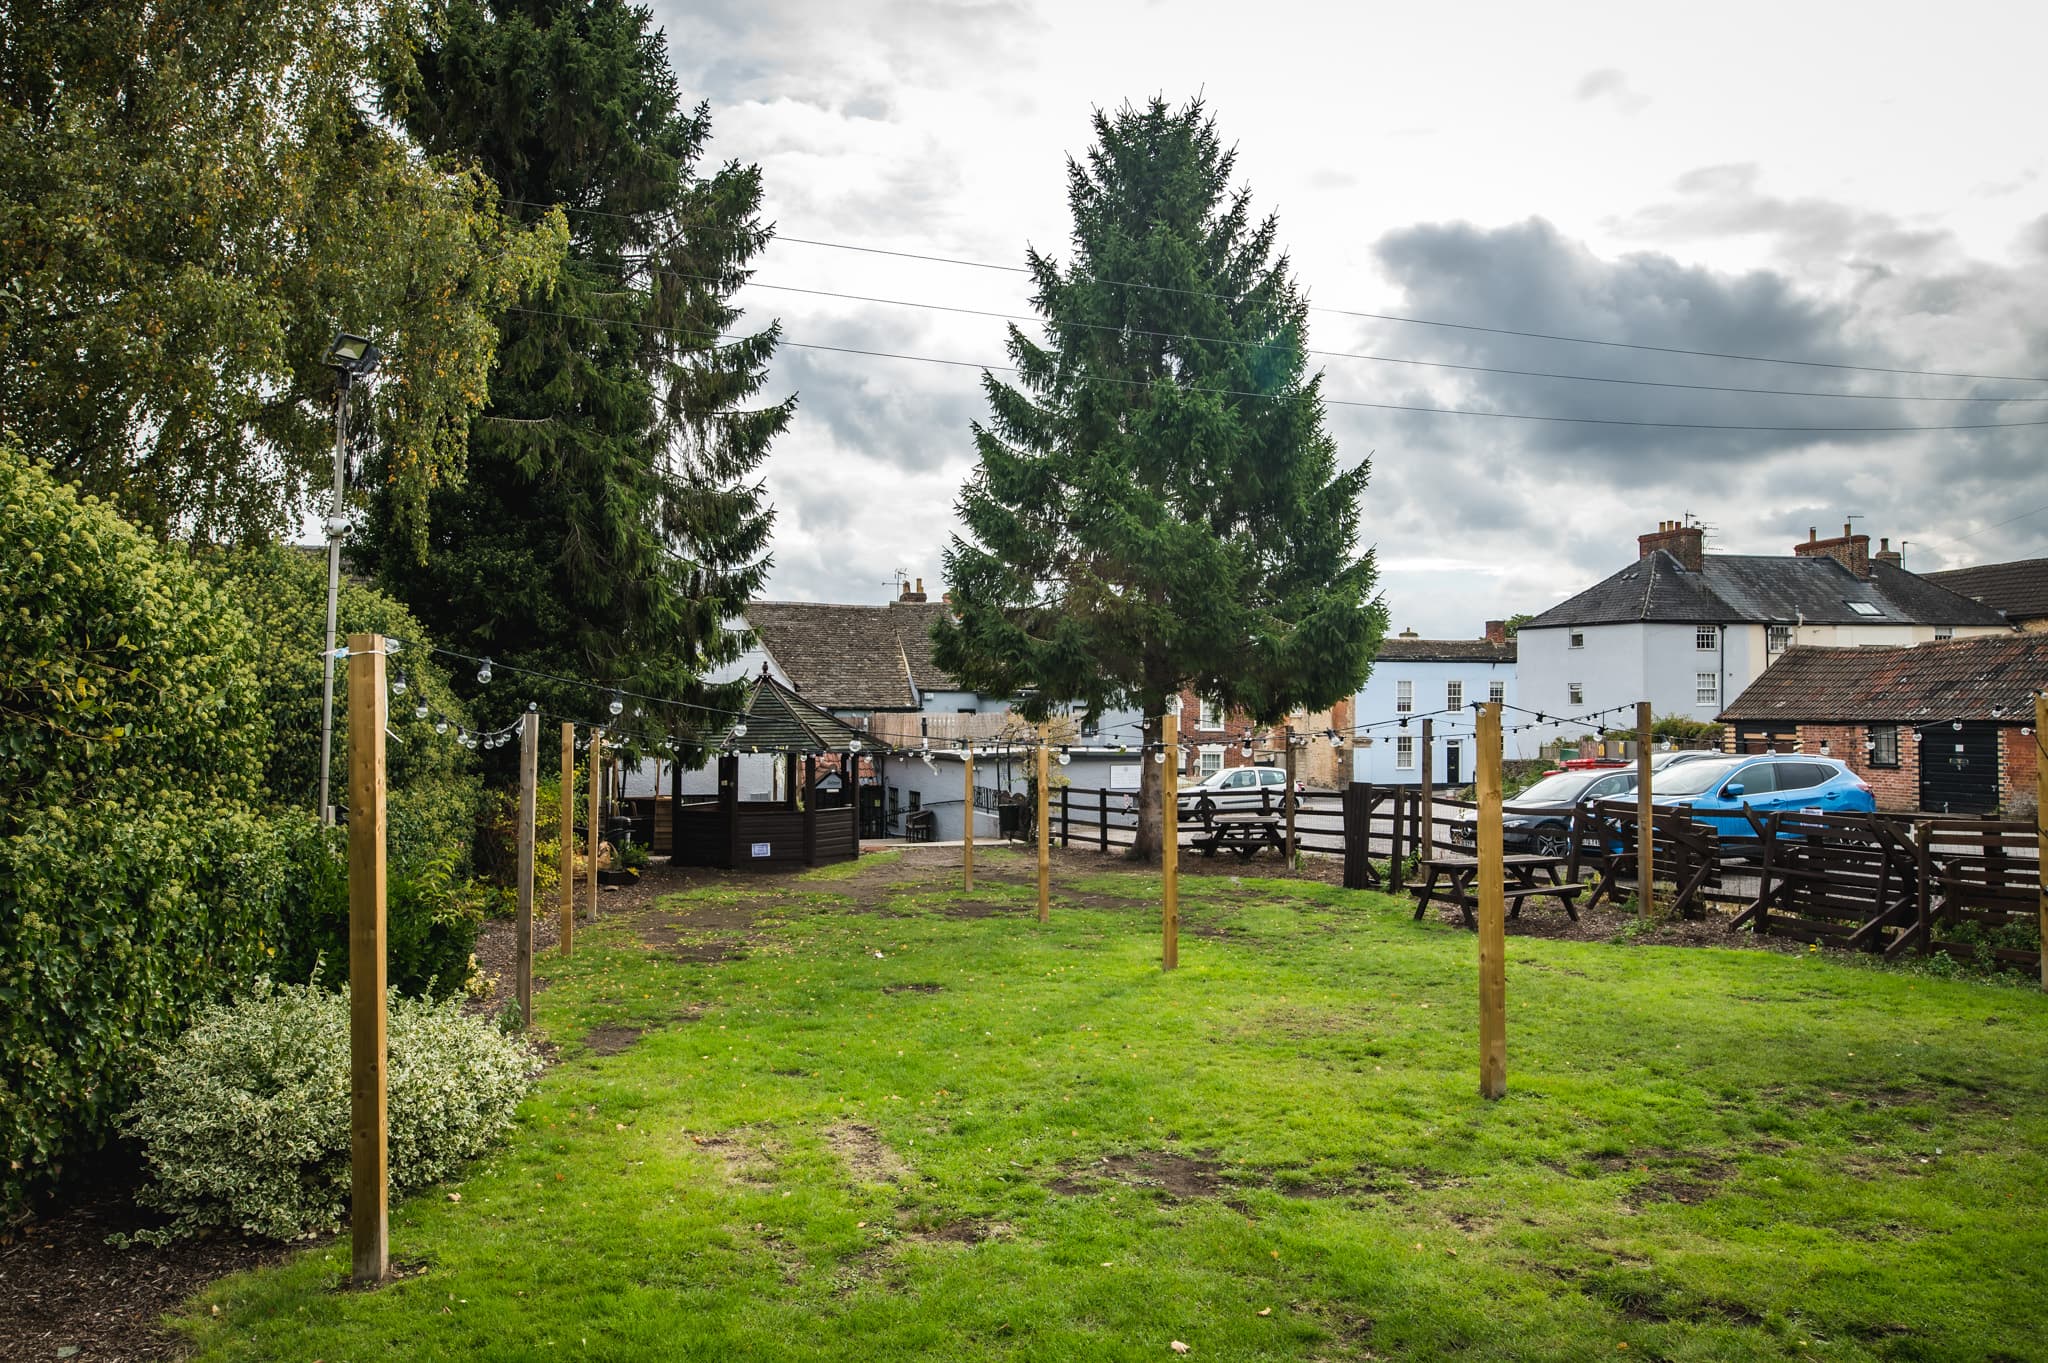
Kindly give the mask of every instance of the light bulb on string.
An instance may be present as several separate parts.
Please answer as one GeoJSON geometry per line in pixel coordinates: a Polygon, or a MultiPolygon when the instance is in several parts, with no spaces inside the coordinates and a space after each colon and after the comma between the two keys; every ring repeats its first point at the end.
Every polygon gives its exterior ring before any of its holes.
{"type": "Polygon", "coordinates": [[[492,681],[493,673],[491,660],[487,657],[482,660],[476,675],[477,683],[487,685],[492,681]]]}
{"type": "Polygon", "coordinates": [[[863,746],[862,742],[858,738],[848,739],[848,751],[851,753],[857,753],[861,751],[863,746]]]}
{"type": "Polygon", "coordinates": [[[434,726],[434,730],[437,735],[444,735],[447,733],[449,726],[446,720],[437,720],[434,726]]]}
{"type": "Polygon", "coordinates": [[[416,719],[423,720],[427,718],[430,712],[430,706],[423,700],[414,707],[413,712],[416,719]]]}
{"type": "Polygon", "coordinates": [[[1060,766],[1066,766],[1070,764],[1071,760],[1071,755],[1067,748],[1063,746],[1059,751],[1057,755],[1057,760],[1060,766]]]}
{"type": "Polygon", "coordinates": [[[624,703],[621,693],[615,690],[608,704],[609,713],[615,717],[623,713],[624,703]]]}
{"type": "Polygon", "coordinates": [[[1333,731],[1330,737],[1330,740],[1333,750],[1343,748],[1346,739],[1342,733],[1333,731]]]}
{"type": "Polygon", "coordinates": [[[748,727],[744,722],[736,723],[732,726],[732,733],[738,737],[744,737],[748,732],[748,727]]]}
{"type": "Polygon", "coordinates": [[[1959,732],[1963,729],[1963,723],[1959,720],[1954,720],[1951,725],[1952,729],[1959,732]]]}
{"type": "Polygon", "coordinates": [[[1155,750],[1154,755],[1155,764],[1164,765],[1167,759],[1166,749],[1162,746],[1155,750]]]}
{"type": "Polygon", "coordinates": [[[391,694],[397,696],[405,694],[408,689],[408,682],[404,672],[400,671],[395,676],[391,684],[391,694]]]}
{"type": "Polygon", "coordinates": [[[538,713],[537,702],[529,701],[526,707],[528,713],[538,713]]]}

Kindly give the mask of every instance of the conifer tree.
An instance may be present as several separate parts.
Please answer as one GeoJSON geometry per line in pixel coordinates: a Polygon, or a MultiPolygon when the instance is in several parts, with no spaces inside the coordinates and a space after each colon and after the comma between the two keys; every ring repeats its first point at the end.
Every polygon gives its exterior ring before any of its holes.
{"type": "MultiPolygon", "coordinates": [[[[1271,723],[1298,707],[1321,709],[1360,686],[1386,626],[1372,553],[1355,551],[1367,462],[1339,473],[1316,375],[1306,371],[1304,301],[1276,247],[1276,218],[1252,218],[1249,189],[1231,187],[1234,161],[1199,99],[1176,110],[1159,100],[1094,116],[1095,145],[1068,169],[1072,256],[1064,266],[1033,249],[1027,256],[1043,340],[1012,325],[1007,345],[1020,379],[1015,386],[984,374],[990,417],[973,428],[980,463],[959,500],[968,538],[955,537],[945,559],[957,618],[935,628],[939,662],[981,690],[1027,696],[1027,718],[1067,701],[1094,715],[1118,705],[1142,709],[1147,745],[1159,742],[1159,716],[1183,687],[1271,723]]],[[[1143,761],[1137,856],[1158,855],[1162,784],[1159,764],[1143,761]]]]}
{"type": "MultiPolygon", "coordinates": [[[[731,300],[766,241],[758,167],[734,164],[699,173],[711,122],[705,107],[685,108],[649,11],[612,0],[445,0],[417,39],[417,77],[390,93],[393,110],[429,153],[476,164],[496,185],[507,212],[537,218],[560,204],[570,220],[569,259],[552,294],[530,296],[507,311],[487,409],[474,424],[466,476],[431,496],[421,540],[390,505],[374,515],[356,559],[454,650],[697,705],[728,703],[727,689],[704,686],[704,671],[738,657],[744,639],[725,627],[765,579],[771,515],[757,473],[771,440],[788,425],[794,400],[749,407],[763,386],[778,327],[733,338],[741,314],[731,300]]],[[[559,713],[608,720],[602,697],[507,674],[513,685],[475,686],[473,669],[459,672],[482,724],[506,723],[528,697],[559,713]]],[[[620,729],[684,733],[703,711],[654,706],[616,722],[620,729]]]]}

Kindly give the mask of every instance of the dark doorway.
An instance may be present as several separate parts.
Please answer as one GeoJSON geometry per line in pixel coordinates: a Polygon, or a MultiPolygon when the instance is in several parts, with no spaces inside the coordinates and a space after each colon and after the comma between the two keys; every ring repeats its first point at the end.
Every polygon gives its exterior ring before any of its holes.
{"type": "Polygon", "coordinates": [[[1920,748],[1920,805],[1923,810],[1935,813],[1980,814],[1997,812],[1998,804],[1998,725],[1966,722],[1959,729],[1945,724],[1924,730],[1920,748]]]}
{"type": "Polygon", "coordinates": [[[1450,787],[1462,787],[1462,753],[1461,744],[1455,741],[1446,742],[1444,777],[1445,784],[1450,787]]]}

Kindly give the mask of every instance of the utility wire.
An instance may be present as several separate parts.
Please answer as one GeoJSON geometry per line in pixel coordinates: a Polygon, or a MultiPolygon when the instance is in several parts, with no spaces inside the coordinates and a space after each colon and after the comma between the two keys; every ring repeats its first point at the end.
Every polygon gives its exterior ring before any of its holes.
{"type": "MultiPolygon", "coordinates": [[[[2048,426],[2048,419],[2007,422],[1901,425],[1808,425],[1678,422],[1509,412],[1325,397],[1319,399],[1327,405],[1365,409],[1563,424],[1576,424],[1649,429],[1705,430],[1762,433],[1856,434],[1891,434],[2041,427],[2048,426]]],[[[792,348],[899,360],[986,371],[1016,372],[1017,366],[801,341],[780,336],[775,344],[792,348]]],[[[670,334],[690,334],[713,341],[739,341],[751,338],[733,334],[697,333],[656,324],[508,304],[507,312],[604,325],[623,325],[670,334]]],[[[1185,393],[1270,399],[1276,394],[1189,384],[1179,390],[1185,393]]],[[[1151,381],[1104,378],[1096,380],[1148,388],[1151,381]]]]}
{"type": "MultiPolygon", "coordinates": [[[[1308,311],[1353,318],[1564,343],[1694,357],[1879,374],[2048,384],[2048,376],[1995,374],[1834,362],[1627,342],[1309,304],[1308,311]]],[[[771,244],[777,242],[1015,274],[1030,275],[1029,268],[963,258],[778,234],[770,236],[771,244]]],[[[1091,279],[1085,281],[1105,287],[1125,288],[1204,298],[1226,298],[1212,291],[1177,288],[1143,282],[1091,279]]],[[[637,216],[575,206],[506,198],[499,201],[539,209],[560,208],[564,211],[640,222],[637,216]]]]}
{"type": "MultiPolygon", "coordinates": [[[[1314,357],[1576,382],[1737,394],[1835,399],[1920,402],[2048,403],[2048,397],[1985,395],[1939,396],[1806,390],[1677,382],[1556,372],[1304,347],[1302,353],[1314,357]]],[[[1053,324],[1043,316],[768,283],[749,279],[740,287],[1026,323],[1053,324]]],[[[1257,350],[1259,343],[1183,333],[1092,323],[1067,323],[1083,330],[1257,350]]],[[[668,278],[711,284],[726,282],[709,276],[617,262],[621,266],[668,278]]]]}

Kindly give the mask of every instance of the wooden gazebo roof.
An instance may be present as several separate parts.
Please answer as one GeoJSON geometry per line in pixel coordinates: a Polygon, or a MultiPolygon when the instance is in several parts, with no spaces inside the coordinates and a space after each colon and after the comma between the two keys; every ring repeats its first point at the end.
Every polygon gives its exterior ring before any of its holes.
{"type": "Polygon", "coordinates": [[[715,750],[729,747],[741,751],[809,753],[848,753],[857,741],[862,752],[888,751],[889,745],[820,708],[764,672],[755,678],[741,708],[743,718],[732,720],[706,737],[706,745],[715,750]],[[742,721],[746,727],[745,735],[734,735],[732,729],[742,721]]]}

